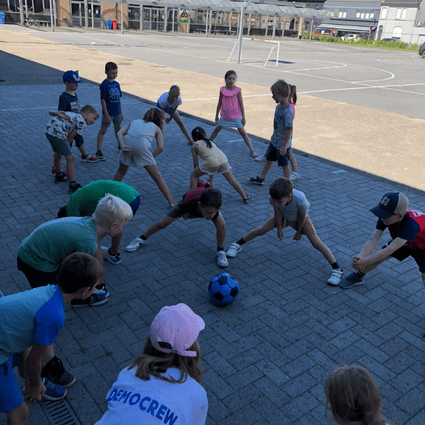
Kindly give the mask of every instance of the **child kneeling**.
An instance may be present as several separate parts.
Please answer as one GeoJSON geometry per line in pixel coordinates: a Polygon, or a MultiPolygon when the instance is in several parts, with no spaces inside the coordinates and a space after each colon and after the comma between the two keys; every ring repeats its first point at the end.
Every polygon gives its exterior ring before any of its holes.
{"type": "Polygon", "coordinates": [[[332,267],[332,273],[327,283],[335,286],[339,284],[343,276],[344,272],[339,266],[330,250],[319,238],[308,214],[310,204],[307,200],[303,192],[293,189],[293,185],[290,180],[283,178],[277,178],[272,183],[269,190],[270,202],[273,206],[274,211],[274,215],[266,221],[262,227],[252,230],[242,238],[232,244],[226,254],[227,257],[234,258],[242,249],[242,245],[250,241],[259,236],[263,235],[277,227],[277,231],[279,240],[283,240],[283,228],[290,226],[297,232],[292,239],[298,241],[301,239],[302,235],[306,235],[313,247],[320,252],[332,267]]]}

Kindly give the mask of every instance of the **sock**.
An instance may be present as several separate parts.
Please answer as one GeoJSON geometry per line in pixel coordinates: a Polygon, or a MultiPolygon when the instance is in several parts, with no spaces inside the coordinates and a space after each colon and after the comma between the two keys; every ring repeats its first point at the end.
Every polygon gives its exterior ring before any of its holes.
{"type": "Polygon", "coordinates": [[[237,244],[241,246],[247,242],[242,238],[237,241],[236,242],[237,244]]]}
{"type": "Polygon", "coordinates": [[[217,252],[222,251],[224,251],[224,247],[221,247],[217,246],[217,252]]]}
{"type": "Polygon", "coordinates": [[[336,261],[332,264],[331,263],[331,267],[334,269],[340,269],[340,267],[336,261]]]}
{"type": "Polygon", "coordinates": [[[364,277],[365,275],[366,274],[359,271],[356,271],[357,276],[360,278],[364,277]]]}
{"type": "Polygon", "coordinates": [[[147,240],[147,237],[144,236],[144,234],[140,236],[141,239],[145,241],[147,240]]]}

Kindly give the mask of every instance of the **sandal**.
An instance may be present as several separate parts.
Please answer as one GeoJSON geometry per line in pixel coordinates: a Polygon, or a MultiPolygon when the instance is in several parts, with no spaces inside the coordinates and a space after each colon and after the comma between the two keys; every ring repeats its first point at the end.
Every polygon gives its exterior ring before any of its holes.
{"type": "Polygon", "coordinates": [[[244,204],[249,204],[251,200],[251,196],[247,195],[247,197],[243,199],[244,204]]]}
{"type": "Polygon", "coordinates": [[[250,152],[252,158],[257,158],[258,156],[254,150],[253,150],[251,151],[250,152]]]}

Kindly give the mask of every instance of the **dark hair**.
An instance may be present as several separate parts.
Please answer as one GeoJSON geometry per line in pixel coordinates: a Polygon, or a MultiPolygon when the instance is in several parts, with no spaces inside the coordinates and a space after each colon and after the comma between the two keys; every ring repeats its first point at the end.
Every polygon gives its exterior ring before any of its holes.
{"type": "Polygon", "coordinates": [[[163,131],[164,124],[163,121],[165,117],[165,116],[164,112],[160,109],[156,107],[151,107],[153,108],[148,109],[143,116],[143,121],[147,123],[148,122],[152,122],[156,125],[163,131]]]}
{"type": "Polygon", "coordinates": [[[214,189],[208,188],[203,191],[199,199],[199,203],[200,203],[202,207],[212,207],[218,210],[219,210],[222,205],[222,195],[220,191],[216,189],[214,189]]]}
{"type": "Polygon", "coordinates": [[[118,69],[118,67],[116,63],[112,62],[107,62],[109,63],[106,63],[105,67],[105,71],[106,73],[110,71],[111,70],[118,69]]]}
{"type": "MultiPolygon", "coordinates": [[[[175,353],[164,353],[158,350],[152,345],[150,337],[148,337],[145,343],[142,355],[136,358],[128,368],[129,370],[135,367],[137,368],[135,375],[142,380],[149,380],[151,375],[159,379],[174,383],[182,383],[186,381],[188,375],[198,382],[202,382],[202,372],[199,366],[201,355],[201,350],[198,342],[196,340],[188,350],[197,352],[197,357],[187,357],[181,356],[175,353]],[[180,370],[181,375],[178,380],[161,375],[171,366],[180,370]]],[[[169,343],[159,342],[160,346],[164,348],[172,348],[169,343]]]]}
{"type": "Polygon", "coordinates": [[[58,218],[63,218],[68,217],[67,212],[67,205],[61,207],[60,208],[57,214],[57,218],[60,219],[58,218]]]}
{"type": "Polygon", "coordinates": [[[288,103],[291,103],[295,105],[297,101],[297,97],[296,86],[294,85],[289,85],[290,89],[290,102],[288,103]]]}
{"type": "Polygon", "coordinates": [[[293,190],[293,184],[290,179],[282,178],[278,178],[274,180],[273,180],[270,186],[269,191],[269,195],[270,195],[272,199],[277,200],[288,197],[292,192],[293,190]]]}
{"type": "Polygon", "coordinates": [[[358,366],[343,366],[338,368],[329,375],[324,385],[324,389],[327,401],[327,406],[336,421],[340,424],[349,425],[352,423],[364,425],[385,425],[386,422],[381,413],[382,407],[382,399],[377,386],[375,382],[368,371],[362,367],[358,366]]]}
{"type": "Polygon", "coordinates": [[[290,93],[290,88],[288,83],[281,79],[279,79],[272,85],[270,89],[272,93],[277,93],[282,95],[286,97],[289,97],[290,93]]]}
{"type": "Polygon", "coordinates": [[[103,276],[103,268],[99,261],[94,257],[86,253],[76,252],[66,257],[63,261],[59,269],[57,277],[58,286],[64,294],[72,294],[83,288],[92,288],[103,276]]]}
{"type": "Polygon", "coordinates": [[[192,133],[192,138],[194,141],[195,142],[201,140],[202,140],[206,143],[207,147],[211,149],[212,147],[212,142],[206,137],[206,133],[204,129],[203,128],[198,126],[193,129],[191,135],[192,133]]]}
{"type": "Polygon", "coordinates": [[[97,111],[93,106],[89,105],[84,105],[86,106],[82,107],[80,112],[83,113],[89,113],[93,114],[96,118],[97,120],[99,117],[99,115],[97,111]]]}
{"type": "Polygon", "coordinates": [[[180,95],[180,90],[179,86],[175,85],[171,86],[169,90],[169,94],[180,95]]]}
{"type": "Polygon", "coordinates": [[[230,71],[227,71],[224,78],[225,80],[227,79],[229,75],[234,74],[236,79],[237,79],[237,75],[236,71],[232,70],[228,70],[230,71]]]}

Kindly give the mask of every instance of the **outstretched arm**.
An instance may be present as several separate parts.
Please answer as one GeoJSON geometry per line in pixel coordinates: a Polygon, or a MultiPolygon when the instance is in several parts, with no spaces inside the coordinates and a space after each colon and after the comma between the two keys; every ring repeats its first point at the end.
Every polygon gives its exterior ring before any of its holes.
{"type": "Polygon", "coordinates": [[[61,111],[49,111],[49,115],[53,116],[57,116],[61,119],[70,121],[70,117],[65,113],[67,112],[61,111]]]}
{"type": "Polygon", "coordinates": [[[242,125],[245,126],[246,122],[244,107],[242,96],[242,92],[240,91],[237,95],[237,97],[239,102],[242,115],[242,125]]]}
{"type": "Polygon", "coordinates": [[[219,98],[216,111],[215,123],[217,124],[219,120],[219,115],[221,108],[223,95],[222,94],[220,90],[219,97],[219,98]]]}
{"type": "Polygon", "coordinates": [[[212,221],[216,228],[217,243],[217,247],[222,248],[224,248],[225,240],[226,228],[224,219],[221,213],[219,213],[218,217],[212,221]]]}
{"type": "Polygon", "coordinates": [[[125,126],[126,127],[121,128],[117,134],[117,136],[118,142],[121,147],[123,151],[127,152],[131,151],[131,148],[126,145],[125,142],[124,136],[126,135],[129,129],[131,124],[130,123],[125,126]]]}

